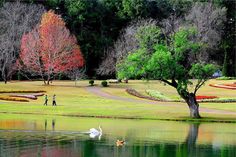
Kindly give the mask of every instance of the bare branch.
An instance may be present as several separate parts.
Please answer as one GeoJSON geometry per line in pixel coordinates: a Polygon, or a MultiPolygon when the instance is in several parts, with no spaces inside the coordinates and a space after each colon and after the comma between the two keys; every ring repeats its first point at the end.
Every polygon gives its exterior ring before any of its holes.
{"type": "Polygon", "coordinates": [[[15,2],[8,2],[4,4],[2,8],[0,8],[0,72],[2,76],[2,78],[6,81],[9,79],[16,69],[15,70],[15,66],[16,60],[19,54],[21,42],[22,35],[25,33],[30,31],[38,22],[41,17],[42,14],[45,10],[43,6],[41,5],[20,3],[19,1],[15,2]]]}

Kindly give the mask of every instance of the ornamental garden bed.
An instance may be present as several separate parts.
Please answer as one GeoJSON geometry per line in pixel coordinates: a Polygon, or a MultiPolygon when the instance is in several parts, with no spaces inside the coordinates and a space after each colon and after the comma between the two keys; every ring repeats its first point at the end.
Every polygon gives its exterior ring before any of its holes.
{"type": "Polygon", "coordinates": [[[218,88],[222,88],[227,89],[236,90],[236,83],[231,83],[233,84],[209,84],[209,86],[218,88]]]}
{"type": "MultiPolygon", "coordinates": [[[[154,90],[146,90],[146,93],[149,95],[147,96],[140,93],[134,89],[126,89],[126,92],[131,95],[141,98],[150,100],[166,102],[184,102],[184,100],[180,98],[174,98],[176,99],[170,98],[168,97],[158,91],[154,90]]],[[[216,96],[211,96],[200,95],[196,96],[197,101],[201,103],[229,103],[236,102],[236,98],[220,98],[216,96]]]]}
{"type": "Polygon", "coordinates": [[[27,102],[29,102],[29,99],[34,100],[35,100],[38,98],[36,97],[43,96],[45,91],[29,91],[25,90],[27,91],[0,91],[1,94],[2,92],[2,95],[0,95],[0,100],[11,101],[27,102]],[[17,93],[25,93],[23,94],[15,94],[17,93]]]}
{"type": "Polygon", "coordinates": [[[198,100],[209,99],[215,99],[219,97],[215,96],[209,96],[200,95],[196,96],[197,101],[198,100]]]}
{"type": "Polygon", "coordinates": [[[29,102],[29,100],[24,98],[12,97],[11,97],[7,95],[0,95],[0,100],[8,101],[12,101],[25,102],[29,102]]]}

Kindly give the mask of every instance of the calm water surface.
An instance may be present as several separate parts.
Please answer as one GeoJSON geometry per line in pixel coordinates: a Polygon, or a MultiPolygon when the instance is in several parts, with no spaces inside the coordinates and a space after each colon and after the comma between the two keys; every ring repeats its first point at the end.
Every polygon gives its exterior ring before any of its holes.
{"type": "Polygon", "coordinates": [[[127,120],[84,118],[77,118],[41,116],[19,115],[0,115],[0,157],[236,157],[236,124],[216,123],[208,123],[196,124],[180,122],[162,121],[127,120]],[[91,128],[97,128],[100,124],[104,133],[99,137],[90,138],[90,135],[85,133],[91,128]],[[116,139],[127,141],[123,146],[116,146],[116,139]]]}

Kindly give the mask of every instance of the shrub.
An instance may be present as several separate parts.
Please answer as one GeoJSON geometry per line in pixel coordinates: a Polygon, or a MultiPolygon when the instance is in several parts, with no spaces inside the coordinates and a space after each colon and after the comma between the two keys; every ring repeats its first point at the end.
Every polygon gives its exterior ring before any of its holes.
{"type": "Polygon", "coordinates": [[[89,80],[90,87],[91,86],[95,85],[94,84],[94,80],[89,80]]]}
{"type": "Polygon", "coordinates": [[[101,82],[101,84],[103,87],[107,87],[108,85],[107,80],[106,82],[105,80],[101,82]]]}
{"type": "Polygon", "coordinates": [[[155,98],[159,100],[166,101],[170,101],[172,100],[158,91],[154,90],[146,90],[146,93],[150,96],[155,98]]]}
{"type": "Polygon", "coordinates": [[[124,80],[125,83],[128,83],[128,79],[126,77],[124,80]]]}
{"type": "Polygon", "coordinates": [[[61,80],[62,80],[62,76],[63,78],[62,73],[59,73],[58,79],[61,80]]]}

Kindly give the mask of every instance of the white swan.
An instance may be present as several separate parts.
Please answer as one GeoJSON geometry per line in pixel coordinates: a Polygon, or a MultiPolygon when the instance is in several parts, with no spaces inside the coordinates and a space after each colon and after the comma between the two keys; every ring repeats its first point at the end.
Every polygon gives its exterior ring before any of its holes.
{"type": "Polygon", "coordinates": [[[95,129],[96,128],[91,128],[88,133],[89,133],[90,138],[94,138],[98,136],[99,136],[99,140],[101,137],[102,133],[102,129],[99,124],[99,130],[95,129]]]}

